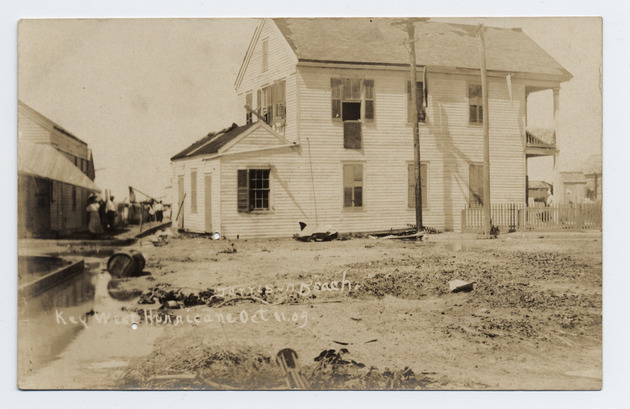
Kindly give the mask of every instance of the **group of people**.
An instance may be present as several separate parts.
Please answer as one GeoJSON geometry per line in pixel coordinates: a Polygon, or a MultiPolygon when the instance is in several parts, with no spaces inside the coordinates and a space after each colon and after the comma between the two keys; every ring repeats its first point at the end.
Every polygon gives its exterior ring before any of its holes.
{"type": "Polygon", "coordinates": [[[153,199],[150,204],[149,207],[149,212],[150,220],[148,221],[153,221],[162,222],[163,220],[163,205],[161,200],[157,201],[153,199]]]}
{"type": "Polygon", "coordinates": [[[110,196],[106,202],[103,200],[98,201],[96,196],[92,195],[88,199],[87,211],[89,216],[88,229],[93,236],[101,234],[105,232],[113,232],[116,227],[117,208],[114,202],[114,196],[110,196]]]}

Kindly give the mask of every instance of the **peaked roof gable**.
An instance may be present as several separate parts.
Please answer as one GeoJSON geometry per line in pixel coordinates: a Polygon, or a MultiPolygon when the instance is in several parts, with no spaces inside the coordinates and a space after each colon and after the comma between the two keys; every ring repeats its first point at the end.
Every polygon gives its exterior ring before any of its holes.
{"type": "MultiPolygon", "coordinates": [[[[277,18],[273,20],[301,62],[323,62],[334,63],[395,65],[408,66],[408,53],[403,44],[407,36],[406,32],[391,24],[397,19],[385,18],[372,19],[366,18],[277,18]]],[[[417,64],[422,66],[479,69],[479,43],[475,33],[476,26],[427,21],[415,24],[417,41],[416,46],[417,64]]],[[[563,81],[570,79],[572,75],[557,62],[520,29],[509,29],[486,27],[486,36],[487,70],[515,73],[519,72],[551,76],[563,81]]]]}
{"type": "Polygon", "coordinates": [[[240,126],[234,124],[230,127],[223,130],[217,133],[210,133],[205,137],[197,141],[171,158],[172,161],[175,160],[222,153],[229,151],[232,147],[240,142],[257,129],[262,128],[278,139],[279,143],[286,145],[291,143],[276,132],[261,120],[253,123],[240,126]]]}

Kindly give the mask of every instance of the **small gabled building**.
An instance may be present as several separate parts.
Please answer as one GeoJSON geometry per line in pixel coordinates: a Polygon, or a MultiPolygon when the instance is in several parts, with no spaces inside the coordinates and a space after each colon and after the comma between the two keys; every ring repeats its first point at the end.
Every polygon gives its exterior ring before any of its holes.
{"type": "Polygon", "coordinates": [[[553,90],[557,116],[560,85],[572,76],[520,29],[486,28],[489,107],[482,106],[478,43],[474,26],[431,22],[416,23],[418,81],[416,85],[420,113],[413,119],[408,54],[403,44],[406,34],[389,19],[323,19],[264,19],[253,36],[234,84],[244,125],[231,131],[248,135],[234,138],[228,149],[173,157],[173,177],[180,188],[172,203],[177,204],[187,194],[183,211],[185,229],[202,232],[216,231],[227,237],[286,236],[297,231],[299,222],[329,225],[340,232],[367,232],[411,227],[415,222],[412,122],[418,121],[420,129],[422,206],[424,225],[441,230],[460,230],[462,208],[479,205],[483,196],[483,121],[490,117],[491,195],[493,203],[525,203],[527,192],[527,157],[557,155],[555,129],[546,138],[527,130],[527,97],[534,92],[553,90]],[[198,191],[210,192],[209,200],[198,191]]]}
{"type": "Polygon", "coordinates": [[[88,222],[86,208],[89,195],[100,192],[100,188],[94,184],[95,173],[92,153],[87,144],[57,124],[19,100],[18,105],[18,237],[56,237],[74,232],[87,230],[88,222]]]}

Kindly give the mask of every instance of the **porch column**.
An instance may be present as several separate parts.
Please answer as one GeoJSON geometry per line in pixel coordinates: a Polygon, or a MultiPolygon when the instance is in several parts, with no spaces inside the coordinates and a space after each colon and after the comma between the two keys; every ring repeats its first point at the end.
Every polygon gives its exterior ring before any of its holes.
{"type": "Polygon", "coordinates": [[[554,120],[554,124],[553,143],[554,147],[556,144],[556,135],[558,130],[559,120],[559,95],[560,89],[559,87],[557,88],[553,88],[553,99],[554,117],[553,115],[554,120]]]}

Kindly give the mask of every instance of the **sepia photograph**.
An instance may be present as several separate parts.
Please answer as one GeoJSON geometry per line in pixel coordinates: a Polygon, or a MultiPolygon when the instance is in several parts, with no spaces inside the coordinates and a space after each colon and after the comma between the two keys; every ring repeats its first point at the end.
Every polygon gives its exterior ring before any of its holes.
{"type": "Polygon", "coordinates": [[[20,19],[17,31],[17,388],[26,390],[483,391],[600,391],[603,386],[603,151],[602,120],[603,21],[601,17],[317,17],[262,18],[103,18],[20,19]]]}

